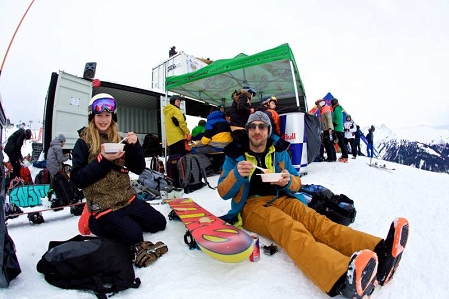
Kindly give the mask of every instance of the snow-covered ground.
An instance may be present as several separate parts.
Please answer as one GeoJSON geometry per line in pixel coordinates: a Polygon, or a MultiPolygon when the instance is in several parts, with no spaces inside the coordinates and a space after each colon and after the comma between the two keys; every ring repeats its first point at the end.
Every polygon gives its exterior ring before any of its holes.
{"type": "MultiPolygon", "coordinates": [[[[369,158],[359,157],[346,163],[313,163],[307,167],[308,174],[302,178],[303,184],[318,184],[326,186],[335,193],[344,193],[356,202],[357,218],[352,228],[385,237],[391,222],[397,216],[407,217],[410,222],[409,242],[394,280],[387,286],[377,288],[371,298],[447,298],[446,283],[449,279],[449,257],[447,253],[447,228],[449,224],[447,197],[449,190],[449,176],[416,169],[387,162],[386,165],[396,169],[391,172],[368,167],[369,158]]],[[[199,250],[189,250],[183,240],[185,229],[183,223],[169,220],[166,230],[155,234],[144,234],[146,240],[156,241],[160,240],[168,245],[170,251],[148,268],[135,268],[136,276],[142,280],[141,288],[125,290],[113,298],[246,298],[255,296],[260,299],[287,298],[328,298],[292,262],[282,249],[272,256],[261,255],[261,260],[255,264],[248,260],[238,263],[224,263],[213,259],[199,250]]],[[[44,212],[45,224],[30,226],[26,217],[8,220],[8,230],[16,245],[18,258],[23,272],[12,281],[9,288],[0,290],[0,298],[95,298],[90,292],[59,289],[48,284],[36,269],[36,264],[45,252],[49,241],[69,239],[78,233],[77,226],[78,217],[72,216],[67,209],[59,212],[44,212]]],[[[228,212],[230,203],[221,199],[215,190],[205,187],[188,195],[217,216],[228,212]]],[[[169,205],[155,205],[166,216],[170,211],[169,205]]],[[[260,245],[270,245],[272,241],[260,236],[260,245]]],[[[208,177],[210,184],[215,186],[219,176],[208,177]]],[[[39,170],[33,168],[33,175],[39,170]]]]}

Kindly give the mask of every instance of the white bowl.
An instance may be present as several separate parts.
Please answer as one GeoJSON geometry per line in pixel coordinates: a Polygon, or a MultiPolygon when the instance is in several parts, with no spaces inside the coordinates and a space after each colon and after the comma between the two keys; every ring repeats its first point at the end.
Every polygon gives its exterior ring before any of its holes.
{"type": "Polygon", "coordinates": [[[260,175],[262,179],[262,182],[275,182],[279,181],[282,177],[282,173],[271,173],[267,174],[258,174],[256,175],[260,175]]]}
{"type": "Polygon", "coordinates": [[[124,143],[104,143],[105,153],[116,153],[120,151],[123,151],[123,149],[125,145],[124,143]]]}

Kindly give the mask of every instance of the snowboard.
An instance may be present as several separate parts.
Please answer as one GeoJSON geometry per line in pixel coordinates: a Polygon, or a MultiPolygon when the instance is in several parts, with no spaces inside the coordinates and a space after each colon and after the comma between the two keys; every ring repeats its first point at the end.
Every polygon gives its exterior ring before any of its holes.
{"type": "Polygon", "coordinates": [[[190,198],[178,198],[165,200],[184,224],[200,249],[211,257],[223,262],[233,263],[240,262],[248,258],[252,252],[254,244],[252,238],[244,231],[228,223],[206,210],[190,198]]]}
{"type": "Polygon", "coordinates": [[[27,185],[17,186],[13,188],[9,192],[9,202],[17,205],[20,207],[32,207],[42,205],[41,197],[42,198],[46,197],[50,189],[50,184],[40,184],[36,185],[27,185]]]}
{"type": "MultiPolygon", "coordinates": [[[[44,207],[40,209],[35,209],[19,212],[21,213],[11,214],[5,216],[6,220],[11,219],[13,219],[23,215],[40,214],[43,212],[50,211],[52,210],[55,211],[63,210],[65,208],[69,208],[82,205],[85,204],[85,201],[81,201],[76,203],[52,208],[50,207],[44,207]]],[[[29,216],[30,224],[32,222],[29,216]]],[[[46,222],[43,220],[43,216],[42,218],[42,222],[46,222]]]]}

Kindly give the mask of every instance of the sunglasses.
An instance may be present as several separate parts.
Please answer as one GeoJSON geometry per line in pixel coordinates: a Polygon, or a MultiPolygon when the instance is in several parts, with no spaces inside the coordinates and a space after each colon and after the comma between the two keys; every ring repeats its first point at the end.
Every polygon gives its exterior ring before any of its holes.
{"type": "Polygon", "coordinates": [[[253,131],[257,128],[261,131],[264,131],[268,129],[269,125],[263,123],[257,124],[251,123],[246,127],[250,130],[253,131]]]}
{"type": "Polygon", "coordinates": [[[114,99],[110,98],[100,98],[102,99],[95,100],[92,105],[91,110],[94,114],[99,114],[103,112],[103,111],[107,111],[111,113],[115,113],[116,109],[116,103],[114,99]]]}

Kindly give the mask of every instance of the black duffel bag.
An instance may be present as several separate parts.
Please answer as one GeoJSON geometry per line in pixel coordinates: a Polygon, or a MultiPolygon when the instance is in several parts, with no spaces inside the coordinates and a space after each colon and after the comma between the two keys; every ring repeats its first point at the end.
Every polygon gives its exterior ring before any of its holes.
{"type": "Polygon", "coordinates": [[[311,201],[309,202],[308,206],[333,221],[340,224],[348,226],[355,221],[356,215],[357,213],[354,205],[354,201],[343,194],[337,195],[325,187],[320,185],[309,184],[311,185],[303,185],[299,191],[305,193],[311,197],[311,201]]]}

